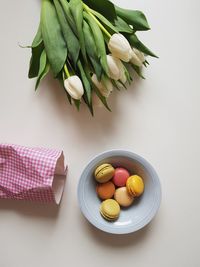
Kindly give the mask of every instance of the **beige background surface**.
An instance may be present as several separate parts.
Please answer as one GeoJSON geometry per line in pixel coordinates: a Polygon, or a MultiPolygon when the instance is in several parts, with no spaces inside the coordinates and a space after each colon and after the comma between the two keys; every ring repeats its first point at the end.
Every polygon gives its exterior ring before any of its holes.
{"type": "Polygon", "coordinates": [[[200,143],[200,124],[199,120],[200,110],[200,76],[199,72],[200,52],[199,19],[200,4],[198,0],[157,1],[137,0],[133,1],[125,0],[113,1],[121,6],[143,10],[149,19],[152,30],[139,36],[160,56],[159,60],[150,59],[151,66],[145,71],[146,81],[136,81],[129,90],[114,94],[111,101],[112,113],[102,110],[96,111],[96,118],[91,118],[86,108],[79,113],[68,105],[63,92],[56,82],[50,78],[43,82],[37,93],[34,92],[34,81],[28,80],[27,73],[30,51],[19,48],[18,44],[30,44],[38,23],[40,6],[40,0],[22,0],[20,1],[1,1],[0,20],[1,43],[0,58],[1,85],[0,92],[0,141],[32,146],[45,146],[63,149],[69,166],[68,178],[60,209],[27,203],[16,203],[8,201],[0,201],[0,267],[35,267],[94,266],[98,267],[107,266],[168,267],[196,267],[200,266],[199,248],[200,238],[199,233],[200,217],[199,212],[200,206],[199,193],[200,181],[199,177],[200,169],[199,157],[200,143]],[[76,195],[77,184],[81,172],[88,160],[97,153],[114,148],[124,148],[129,149],[143,156],[151,162],[160,176],[163,192],[162,204],[159,213],[151,224],[142,231],[128,236],[113,236],[100,232],[88,224],[79,211],[76,195]]]}

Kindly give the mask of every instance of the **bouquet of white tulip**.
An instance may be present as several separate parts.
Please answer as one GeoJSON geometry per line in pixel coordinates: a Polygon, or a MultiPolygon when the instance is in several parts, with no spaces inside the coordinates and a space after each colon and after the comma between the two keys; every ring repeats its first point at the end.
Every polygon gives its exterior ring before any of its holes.
{"type": "Polygon", "coordinates": [[[39,27],[36,35],[31,46],[32,54],[29,71],[29,78],[37,77],[36,90],[40,82],[48,73],[51,70],[55,78],[59,80],[64,88],[70,104],[74,103],[79,111],[81,102],[85,102],[93,116],[93,106],[100,103],[110,110],[107,100],[114,88],[119,89],[126,86],[126,82],[131,83],[132,79],[129,66],[142,78],[141,67],[149,65],[146,59],[147,55],[155,57],[157,56],[152,52],[140,41],[136,35],[136,31],[145,31],[150,29],[145,16],[141,11],[135,10],[129,10],[118,7],[108,0],[42,0],[41,9],[41,17],[39,27]]]}

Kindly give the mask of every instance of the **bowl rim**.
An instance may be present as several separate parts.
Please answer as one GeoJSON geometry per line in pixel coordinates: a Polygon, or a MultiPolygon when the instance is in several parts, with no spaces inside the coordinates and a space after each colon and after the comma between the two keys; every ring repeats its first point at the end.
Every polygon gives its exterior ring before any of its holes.
{"type": "Polygon", "coordinates": [[[110,150],[107,150],[100,153],[90,159],[83,169],[79,178],[77,191],[78,203],[81,211],[84,217],[94,226],[100,230],[101,230],[107,233],[114,234],[127,234],[135,232],[141,229],[151,222],[157,213],[161,203],[161,197],[162,193],[161,188],[161,184],[158,176],[157,173],[153,167],[146,159],[139,155],[129,150],[119,149],[114,149],[110,150]],[[93,218],[87,210],[87,208],[85,204],[84,203],[82,196],[82,183],[85,172],[89,169],[99,161],[100,161],[107,157],[115,157],[113,156],[118,156],[131,158],[137,161],[147,169],[151,174],[156,184],[157,194],[157,199],[149,213],[145,216],[141,222],[136,225],[128,226],[130,227],[108,229],[105,225],[103,225],[93,218]]]}

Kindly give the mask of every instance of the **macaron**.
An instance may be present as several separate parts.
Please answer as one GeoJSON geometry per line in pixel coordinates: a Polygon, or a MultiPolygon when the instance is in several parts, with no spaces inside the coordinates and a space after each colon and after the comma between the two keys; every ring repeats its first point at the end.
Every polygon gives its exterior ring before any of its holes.
{"type": "Polygon", "coordinates": [[[131,176],[130,175],[128,171],[124,168],[119,168],[119,167],[115,169],[114,177],[113,178],[113,182],[116,186],[121,187],[125,186],[126,184],[127,179],[131,176]]]}
{"type": "Polygon", "coordinates": [[[134,196],[132,197],[137,197],[141,195],[143,193],[144,189],[144,183],[141,177],[137,175],[132,175],[134,176],[130,176],[127,181],[126,184],[127,189],[130,195],[134,196]]]}
{"type": "Polygon", "coordinates": [[[118,203],[113,199],[108,199],[104,201],[101,204],[100,208],[100,212],[103,218],[109,221],[113,221],[117,219],[119,217],[120,211],[120,207],[118,203]]]}
{"type": "Polygon", "coordinates": [[[97,167],[94,174],[95,176],[96,181],[100,183],[104,183],[109,181],[113,177],[115,170],[111,164],[106,163],[104,164],[103,164],[97,167]]]}
{"type": "Polygon", "coordinates": [[[128,207],[133,203],[134,199],[134,197],[128,193],[128,191],[126,187],[121,187],[119,188],[115,191],[114,198],[118,203],[120,206],[124,207],[128,207]]]}
{"type": "Polygon", "coordinates": [[[100,184],[97,185],[96,190],[98,195],[100,199],[104,200],[112,198],[115,192],[115,185],[110,181],[108,181],[108,182],[100,184]]]}

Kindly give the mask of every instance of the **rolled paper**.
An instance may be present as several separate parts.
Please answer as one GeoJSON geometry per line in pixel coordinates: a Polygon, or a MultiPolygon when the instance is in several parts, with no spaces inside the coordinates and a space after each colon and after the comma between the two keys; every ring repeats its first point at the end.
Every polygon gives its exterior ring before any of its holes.
{"type": "Polygon", "coordinates": [[[0,144],[0,199],[9,199],[20,200],[37,201],[45,203],[54,203],[59,204],[61,200],[64,188],[66,178],[67,168],[64,162],[64,155],[62,151],[53,149],[43,148],[31,148],[9,144],[0,144]]]}

